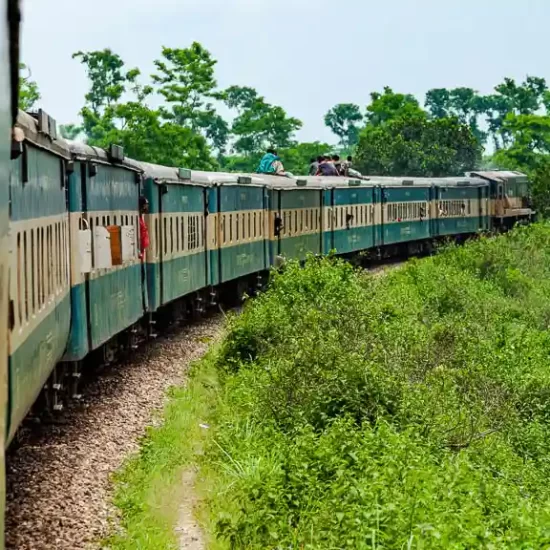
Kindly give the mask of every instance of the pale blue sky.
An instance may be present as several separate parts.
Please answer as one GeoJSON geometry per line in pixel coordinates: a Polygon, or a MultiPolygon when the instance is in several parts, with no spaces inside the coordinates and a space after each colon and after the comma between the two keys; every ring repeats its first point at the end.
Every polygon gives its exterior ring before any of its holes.
{"type": "Polygon", "coordinates": [[[298,137],[303,140],[336,140],[323,124],[323,116],[330,107],[339,102],[354,102],[364,107],[369,101],[369,93],[389,85],[397,91],[415,94],[422,102],[426,90],[435,87],[470,86],[486,94],[506,76],[522,79],[528,74],[550,78],[548,35],[550,27],[550,0],[343,0],[330,2],[325,0],[119,0],[23,0],[24,18],[22,53],[42,91],[41,106],[61,123],[76,121],[87,85],[83,69],[70,56],[75,51],[109,47],[121,55],[129,67],[138,66],[147,74],[151,73],[153,59],[159,55],[161,46],[184,47],[196,39],[209,49],[218,61],[216,73],[220,88],[235,84],[255,87],[268,101],[283,106],[289,114],[303,120],[304,126],[298,137]]]}

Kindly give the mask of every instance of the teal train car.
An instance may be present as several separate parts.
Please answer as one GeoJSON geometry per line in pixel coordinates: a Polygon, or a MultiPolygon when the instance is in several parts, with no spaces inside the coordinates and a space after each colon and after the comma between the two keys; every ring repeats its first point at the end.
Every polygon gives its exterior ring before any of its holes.
{"type": "Polygon", "coordinates": [[[10,248],[9,226],[10,155],[21,151],[23,134],[16,129],[19,84],[18,80],[19,62],[19,35],[20,13],[18,0],[0,0],[2,15],[0,27],[0,434],[2,434],[2,445],[0,445],[0,550],[4,548],[4,518],[6,489],[5,480],[5,458],[4,447],[6,446],[8,405],[9,306],[10,248]]]}
{"type": "Polygon", "coordinates": [[[322,212],[323,228],[322,253],[327,254],[331,252],[344,255],[371,248],[375,245],[375,207],[377,200],[376,187],[366,182],[352,178],[332,177],[311,177],[305,179],[307,187],[317,185],[323,188],[322,200],[323,208],[322,212]]]}
{"type": "Polygon", "coordinates": [[[263,176],[263,181],[268,191],[270,256],[273,266],[278,262],[277,258],[285,259],[304,260],[308,254],[321,254],[323,249],[323,186],[317,182],[308,184],[307,178],[299,179],[284,178],[275,176],[263,176]]]}
{"type": "Polygon", "coordinates": [[[434,185],[433,201],[432,206],[433,236],[446,237],[453,235],[471,234],[489,229],[489,218],[488,214],[489,204],[489,187],[477,178],[441,178],[434,185]]]}
{"type": "Polygon", "coordinates": [[[108,152],[87,145],[75,143],[71,145],[71,160],[69,182],[69,202],[71,221],[71,270],[72,318],[71,335],[64,360],[68,362],[81,361],[89,352],[101,349],[106,362],[111,361],[117,347],[123,344],[133,345],[130,338],[123,343],[112,339],[139,322],[144,313],[144,280],[139,253],[139,206],[141,171],[133,163],[125,162],[121,148],[113,148],[108,152]]]}
{"type": "Polygon", "coordinates": [[[378,210],[379,228],[381,236],[380,242],[384,246],[413,241],[422,241],[431,238],[430,217],[429,212],[431,200],[431,185],[425,182],[418,182],[413,179],[401,178],[403,179],[380,179],[376,182],[381,186],[381,203],[378,210]]]}
{"type": "Polygon", "coordinates": [[[57,137],[55,122],[41,111],[37,120],[23,113],[18,114],[17,127],[24,138],[20,152],[12,162],[10,178],[10,243],[11,257],[10,276],[9,395],[7,441],[12,439],[18,426],[34,402],[50,374],[63,355],[68,340],[70,321],[69,241],[69,219],[66,203],[66,163],[70,158],[70,152],[65,142],[57,137]]]}
{"type": "Polygon", "coordinates": [[[212,244],[213,249],[217,249],[217,263],[218,271],[216,280],[223,284],[256,273],[260,273],[270,268],[269,250],[267,245],[268,237],[268,194],[262,179],[251,176],[236,176],[236,182],[218,184],[215,190],[217,211],[209,210],[209,217],[214,216],[213,222],[214,234],[219,235],[212,244]]]}
{"type": "Polygon", "coordinates": [[[149,297],[149,308],[152,312],[178,299],[192,294],[208,286],[209,280],[206,213],[210,182],[203,180],[199,182],[193,181],[191,170],[163,167],[145,163],[139,163],[143,171],[145,196],[149,201],[149,212],[145,219],[151,231],[150,247],[146,254],[147,285],[149,297]]]}

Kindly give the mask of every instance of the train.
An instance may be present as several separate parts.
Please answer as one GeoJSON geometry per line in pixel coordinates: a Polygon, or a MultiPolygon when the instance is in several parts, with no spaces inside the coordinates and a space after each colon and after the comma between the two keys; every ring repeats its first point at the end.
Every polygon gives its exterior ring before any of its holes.
{"type": "MultiPolygon", "coordinates": [[[[0,4],[3,14],[0,31],[0,199],[0,434],[6,434],[6,413],[8,405],[8,361],[9,351],[8,330],[9,296],[8,292],[9,280],[9,252],[10,248],[9,225],[10,214],[9,200],[10,157],[13,142],[17,143],[17,134],[13,131],[17,115],[18,93],[20,8],[18,0],[0,0],[0,4]]],[[[5,439],[3,437],[0,447],[0,548],[4,548],[5,473],[5,439]]]]}
{"type": "Polygon", "coordinates": [[[68,398],[78,397],[80,375],[95,364],[109,364],[155,335],[160,325],[198,315],[221,300],[237,297],[264,285],[270,269],[290,260],[304,261],[309,254],[353,256],[365,253],[378,256],[429,249],[438,240],[470,237],[481,232],[499,231],[533,218],[527,176],[514,171],[473,171],[461,177],[433,178],[371,176],[361,179],[342,177],[293,177],[196,171],[187,168],[154,165],[125,157],[124,149],[114,143],[106,150],[60,138],[55,120],[42,110],[32,114],[17,110],[17,89],[19,8],[17,0],[0,0],[7,15],[2,28],[0,96],[0,403],[1,495],[5,495],[4,454],[33,405],[59,411],[68,398]],[[140,239],[140,218],[148,228],[149,244],[143,255],[140,239]],[[140,212],[142,198],[147,198],[148,212],[140,212]]]}
{"type": "Polygon", "coordinates": [[[55,120],[41,110],[33,115],[19,111],[15,128],[22,139],[12,150],[9,191],[8,395],[5,413],[7,446],[40,394],[46,408],[60,409],[68,395],[78,396],[78,380],[89,362],[109,364],[154,334],[157,322],[182,319],[216,303],[222,295],[243,293],[262,285],[270,268],[290,259],[302,261],[309,255],[374,253],[379,255],[419,251],[441,238],[458,238],[507,227],[532,217],[527,176],[513,171],[474,171],[462,177],[434,178],[396,178],[372,176],[365,179],[338,177],[293,177],[196,171],[181,167],[158,166],[127,158],[122,148],[114,144],[105,150],[82,143],[65,142],[58,134],[55,120]],[[140,197],[146,197],[150,209],[144,215],[151,239],[143,259],[140,253],[140,197]]]}

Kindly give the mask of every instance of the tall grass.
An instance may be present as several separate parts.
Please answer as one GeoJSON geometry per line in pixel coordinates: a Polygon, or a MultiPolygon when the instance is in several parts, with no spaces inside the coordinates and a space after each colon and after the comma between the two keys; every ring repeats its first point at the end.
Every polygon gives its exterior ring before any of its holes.
{"type": "Polygon", "coordinates": [[[541,548],[550,545],[550,239],[550,225],[539,224],[493,239],[483,239],[420,261],[413,261],[383,277],[373,278],[336,259],[310,259],[304,268],[291,263],[282,274],[274,274],[270,289],[249,304],[240,316],[234,318],[216,360],[221,386],[213,413],[211,436],[200,459],[208,487],[203,515],[217,547],[246,548],[398,549],[407,548],[541,548]]]}

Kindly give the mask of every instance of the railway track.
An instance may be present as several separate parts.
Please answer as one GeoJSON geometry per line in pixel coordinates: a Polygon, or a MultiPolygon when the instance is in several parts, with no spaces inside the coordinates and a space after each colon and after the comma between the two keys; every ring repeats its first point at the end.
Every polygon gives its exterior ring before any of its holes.
{"type": "Polygon", "coordinates": [[[106,534],[115,514],[110,505],[109,476],[120,467],[126,457],[137,450],[139,438],[152,421],[155,411],[162,407],[167,389],[172,385],[183,382],[188,366],[205,352],[211,342],[221,334],[224,315],[217,313],[182,329],[175,330],[138,350],[134,357],[117,365],[104,368],[100,376],[94,376],[84,386],[82,400],[67,407],[55,422],[35,418],[26,421],[16,444],[10,449],[7,459],[7,492],[6,549],[23,550],[71,550],[100,548],[99,543],[106,534]]]}

